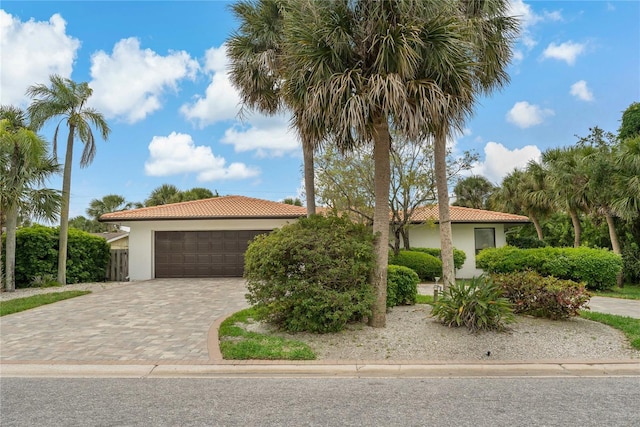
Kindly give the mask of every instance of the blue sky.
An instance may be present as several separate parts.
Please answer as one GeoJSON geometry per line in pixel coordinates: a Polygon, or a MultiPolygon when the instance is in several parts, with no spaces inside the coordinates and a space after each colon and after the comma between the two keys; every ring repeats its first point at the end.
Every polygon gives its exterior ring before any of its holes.
{"type": "MultiPolygon", "coordinates": [[[[196,186],[218,191],[221,195],[236,194],[272,200],[302,196],[301,152],[294,133],[288,130],[287,117],[250,116],[243,123],[237,119],[239,97],[227,79],[224,43],[236,25],[226,1],[3,1],[0,5],[0,103],[27,107],[26,88],[34,83],[48,83],[48,75],[55,73],[79,82],[88,81],[94,92],[90,102],[106,116],[113,132],[107,142],[97,140],[97,157],[87,169],[79,168],[80,143],[76,147],[72,179],[71,216],[84,215],[90,200],[114,193],[123,195],[129,201],[143,201],[153,189],[166,182],[185,190],[196,186]]],[[[548,148],[572,145],[594,125],[615,133],[622,113],[632,102],[640,101],[640,1],[530,1],[514,0],[511,5],[512,14],[522,17],[523,27],[510,68],[511,84],[479,103],[463,134],[451,141],[456,151],[475,150],[482,158],[473,170],[496,183],[515,167],[522,166],[548,148]]],[[[42,130],[45,139],[52,140],[52,125],[42,130]]],[[[49,186],[61,189],[61,179],[53,179],[49,186]]]]}

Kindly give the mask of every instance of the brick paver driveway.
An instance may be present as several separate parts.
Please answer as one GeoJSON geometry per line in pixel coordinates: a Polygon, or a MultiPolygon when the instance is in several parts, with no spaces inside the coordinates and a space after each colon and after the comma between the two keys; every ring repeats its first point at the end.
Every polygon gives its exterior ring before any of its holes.
{"type": "Polygon", "coordinates": [[[246,292],[245,280],[239,278],[219,279],[160,279],[138,282],[6,316],[0,318],[0,360],[47,361],[205,361],[209,359],[207,340],[209,330],[215,320],[226,314],[237,311],[248,306],[244,296],[246,292]]]}

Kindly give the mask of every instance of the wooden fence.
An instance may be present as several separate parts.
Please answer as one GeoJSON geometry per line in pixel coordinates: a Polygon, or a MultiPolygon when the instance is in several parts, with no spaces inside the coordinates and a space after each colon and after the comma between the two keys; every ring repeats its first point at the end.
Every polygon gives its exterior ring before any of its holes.
{"type": "Polygon", "coordinates": [[[128,249],[112,249],[109,263],[107,267],[107,273],[106,271],[107,280],[112,281],[127,281],[129,276],[128,269],[128,249]]]}

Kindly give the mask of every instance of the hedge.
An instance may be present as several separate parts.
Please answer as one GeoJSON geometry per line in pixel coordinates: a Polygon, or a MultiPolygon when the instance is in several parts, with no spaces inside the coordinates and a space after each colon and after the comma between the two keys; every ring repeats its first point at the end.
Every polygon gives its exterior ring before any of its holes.
{"type": "Polygon", "coordinates": [[[390,255],[389,264],[404,266],[414,270],[422,281],[432,280],[436,277],[442,276],[442,262],[436,257],[423,252],[401,250],[398,255],[390,255]]]}
{"type": "Polygon", "coordinates": [[[391,307],[401,305],[412,305],[416,303],[417,293],[417,286],[420,280],[416,272],[407,267],[396,265],[389,265],[387,273],[387,307],[391,307]]]}
{"type": "MultiPolygon", "coordinates": [[[[15,275],[17,288],[29,287],[37,284],[38,278],[57,275],[59,229],[35,225],[34,226],[21,228],[16,232],[16,264],[15,275]]],[[[108,264],[110,255],[110,247],[104,238],[92,235],[83,231],[71,228],[68,233],[67,262],[67,283],[78,283],[104,281],[106,276],[106,268],[108,264]]]]}
{"type": "Polygon", "coordinates": [[[561,279],[572,280],[578,282],[585,282],[588,289],[593,290],[603,290],[612,288],[616,283],[616,276],[622,269],[622,261],[621,257],[608,250],[583,247],[575,248],[560,248],[550,247],[526,249],[520,249],[510,246],[499,248],[490,248],[482,250],[476,257],[476,266],[489,273],[509,273],[528,270],[532,270],[544,276],[551,276],[561,279]]]}
{"type": "MultiPolygon", "coordinates": [[[[466,259],[466,253],[463,251],[455,248],[453,249],[454,265],[454,269],[459,269],[463,266],[466,259]]],[[[427,248],[413,247],[409,250],[427,253],[441,260],[441,248],[427,248]]]]}

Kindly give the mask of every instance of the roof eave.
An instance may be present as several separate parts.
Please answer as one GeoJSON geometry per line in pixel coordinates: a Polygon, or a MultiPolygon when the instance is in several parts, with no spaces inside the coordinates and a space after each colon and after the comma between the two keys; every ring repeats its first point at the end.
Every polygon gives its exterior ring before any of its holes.
{"type": "Polygon", "coordinates": [[[217,220],[240,219],[297,219],[306,216],[306,214],[301,214],[297,215],[273,215],[251,216],[203,216],[157,217],[135,218],[120,217],[112,218],[99,218],[98,221],[107,223],[118,222],[129,222],[152,221],[194,220],[217,220]]]}

